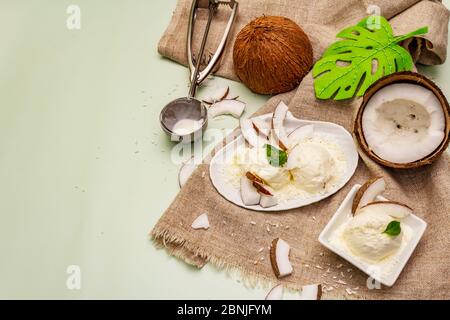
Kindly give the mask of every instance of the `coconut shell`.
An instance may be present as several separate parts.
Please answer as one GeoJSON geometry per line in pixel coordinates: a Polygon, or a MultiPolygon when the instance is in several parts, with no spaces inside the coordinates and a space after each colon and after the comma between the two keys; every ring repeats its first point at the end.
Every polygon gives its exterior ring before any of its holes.
{"type": "Polygon", "coordinates": [[[432,81],[426,77],[418,73],[406,71],[389,75],[382,78],[369,87],[364,95],[362,103],[358,110],[354,125],[354,135],[364,153],[370,158],[376,162],[384,166],[396,169],[407,169],[416,168],[431,164],[438,159],[447,148],[450,141],[450,106],[445,96],[439,87],[432,81]],[[365,108],[372,97],[379,90],[388,85],[394,84],[395,83],[409,83],[421,86],[433,92],[440,102],[445,116],[445,136],[439,147],[425,158],[409,163],[395,163],[382,159],[373,152],[368,145],[365,139],[362,127],[362,118],[365,108]]]}
{"type": "Polygon", "coordinates": [[[311,42],[303,30],[294,22],[288,18],[275,16],[264,16],[254,20],[245,26],[238,34],[234,46],[233,56],[235,72],[239,79],[253,92],[263,94],[277,94],[289,91],[297,87],[313,65],[313,52],[311,42]]]}

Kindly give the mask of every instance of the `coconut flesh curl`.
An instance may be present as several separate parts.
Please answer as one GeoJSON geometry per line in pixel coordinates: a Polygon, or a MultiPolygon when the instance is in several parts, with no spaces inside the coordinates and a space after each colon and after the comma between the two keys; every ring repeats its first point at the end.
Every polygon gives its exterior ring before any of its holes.
{"type": "Polygon", "coordinates": [[[377,156],[387,161],[400,164],[411,163],[424,158],[432,153],[440,146],[444,139],[446,126],[445,116],[440,102],[433,92],[419,85],[408,83],[394,83],[381,89],[371,97],[365,108],[362,118],[362,131],[369,147],[377,156]]]}
{"type": "Polygon", "coordinates": [[[235,73],[246,86],[254,92],[262,94],[276,94],[289,91],[297,87],[303,78],[309,71],[313,63],[313,53],[311,43],[304,31],[294,22],[287,18],[275,16],[264,16],[254,20],[244,27],[237,36],[234,46],[233,56],[235,73]]]}

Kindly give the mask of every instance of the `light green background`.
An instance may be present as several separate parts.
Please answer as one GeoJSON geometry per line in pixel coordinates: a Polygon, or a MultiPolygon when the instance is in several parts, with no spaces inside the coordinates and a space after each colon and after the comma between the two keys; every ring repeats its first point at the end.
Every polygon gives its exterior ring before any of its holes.
{"type": "MultiPolygon", "coordinates": [[[[161,108],[172,99],[187,94],[187,69],[158,56],[156,49],[157,41],[168,23],[176,0],[72,0],[0,0],[0,298],[147,298],[226,299],[263,298],[265,289],[249,289],[239,282],[209,266],[199,271],[156,249],[148,239],[149,231],[178,192],[178,166],[170,161],[171,144],[159,128],[158,116],[161,108]],[[71,4],[80,5],[82,17],[81,30],[67,30],[66,25],[66,8],[71,4]],[[66,286],[68,265],[78,265],[81,269],[81,290],[69,291],[66,286]]],[[[230,84],[232,92],[248,103],[246,117],[263,104],[268,97],[254,95],[240,84],[217,78],[210,85],[230,84]]],[[[435,79],[445,92],[449,92],[450,64],[421,70],[435,79]]],[[[234,128],[238,123],[236,119],[223,118],[210,122],[210,128],[234,128]]]]}

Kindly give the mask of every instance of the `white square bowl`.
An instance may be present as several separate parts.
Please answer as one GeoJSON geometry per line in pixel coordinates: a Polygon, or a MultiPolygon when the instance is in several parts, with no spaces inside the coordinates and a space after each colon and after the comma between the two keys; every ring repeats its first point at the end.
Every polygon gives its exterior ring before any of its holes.
{"type": "MultiPolygon", "coordinates": [[[[394,262],[387,272],[379,272],[376,265],[370,264],[349,253],[333,244],[330,239],[339,226],[352,218],[351,208],[354,197],[361,186],[358,184],[353,187],[329,222],[319,236],[319,242],[327,248],[352,264],[356,267],[370,276],[374,279],[387,286],[392,286],[396,281],[407,262],[411,256],[421,238],[428,224],[417,216],[412,214],[402,220],[402,224],[405,224],[412,229],[412,235],[409,241],[396,256],[394,262]]],[[[386,199],[379,196],[376,200],[385,201],[386,199]]]]}

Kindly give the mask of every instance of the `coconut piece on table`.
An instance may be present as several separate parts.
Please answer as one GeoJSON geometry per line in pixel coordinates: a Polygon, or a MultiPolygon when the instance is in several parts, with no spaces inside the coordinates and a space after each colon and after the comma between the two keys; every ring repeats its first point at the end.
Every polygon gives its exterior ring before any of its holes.
{"type": "Polygon", "coordinates": [[[204,98],[202,101],[207,104],[211,105],[215,103],[223,100],[228,96],[229,92],[229,88],[227,85],[226,87],[222,87],[216,88],[214,92],[212,92],[212,94],[204,98]]]}
{"type": "Polygon", "coordinates": [[[221,115],[230,115],[236,118],[240,118],[245,110],[246,105],[244,102],[237,100],[223,100],[213,104],[208,110],[209,115],[213,118],[214,118],[221,115]]]}
{"type": "Polygon", "coordinates": [[[281,278],[292,274],[293,270],[292,266],[289,260],[290,247],[288,243],[281,239],[279,238],[273,240],[271,245],[270,252],[270,258],[272,267],[277,278],[281,278]]]}
{"type": "Polygon", "coordinates": [[[302,287],[302,291],[301,291],[299,300],[321,300],[322,294],[322,285],[320,284],[315,284],[311,285],[307,285],[302,287]]]}
{"type": "Polygon", "coordinates": [[[180,187],[183,187],[192,174],[198,166],[195,162],[194,158],[192,158],[181,165],[178,176],[179,180],[179,183],[180,187]]]}
{"type": "Polygon", "coordinates": [[[227,96],[222,100],[236,100],[240,97],[238,95],[234,94],[233,94],[230,92],[228,92],[227,96]]]}
{"type": "Polygon", "coordinates": [[[197,230],[200,229],[205,229],[205,230],[209,229],[210,225],[207,213],[203,213],[194,220],[191,226],[192,228],[197,230]]]}
{"type": "Polygon", "coordinates": [[[281,284],[279,284],[271,289],[265,298],[265,300],[282,300],[284,290],[284,286],[281,284]]]}

